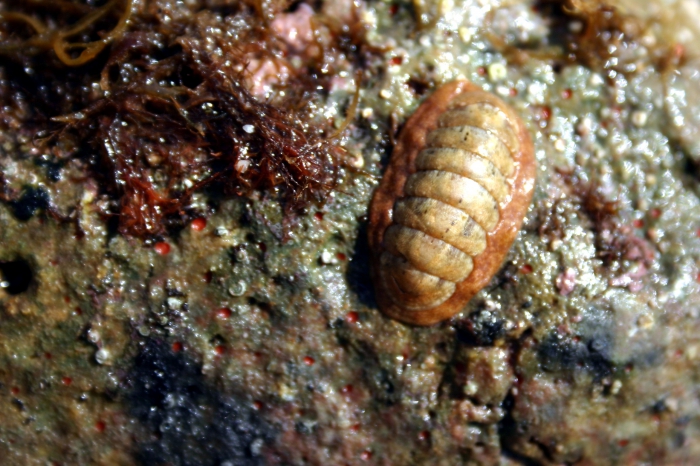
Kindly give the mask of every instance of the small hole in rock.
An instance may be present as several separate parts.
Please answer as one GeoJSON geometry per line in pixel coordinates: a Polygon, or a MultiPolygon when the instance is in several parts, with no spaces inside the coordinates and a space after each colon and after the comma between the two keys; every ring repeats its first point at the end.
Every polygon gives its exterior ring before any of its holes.
{"type": "Polygon", "coordinates": [[[14,261],[4,262],[0,262],[0,288],[3,288],[9,295],[17,295],[27,290],[32,282],[33,274],[30,265],[26,260],[20,259],[14,261]]]}

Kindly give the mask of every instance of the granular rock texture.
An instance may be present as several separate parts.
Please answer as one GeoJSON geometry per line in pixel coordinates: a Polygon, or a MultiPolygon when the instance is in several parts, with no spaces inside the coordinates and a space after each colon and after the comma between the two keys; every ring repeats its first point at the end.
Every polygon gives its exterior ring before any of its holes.
{"type": "Polygon", "coordinates": [[[695,1],[493,0],[286,2],[169,1],[57,2],[37,0],[0,3],[0,442],[2,464],[297,465],[555,465],[684,465],[700,463],[700,284],[700,194],[698,187],[700,116],[700,61],[693,46],[700,40],[700,12],[695,1]],[[534,142],[538,166],[535,196],[523,227],[498,275],[455,318],[432,327],[413,328],[379,313],[368,271],[367,208],[402,123],[434,88],[463,77],[504,99],[522,118],[534,142]]]}

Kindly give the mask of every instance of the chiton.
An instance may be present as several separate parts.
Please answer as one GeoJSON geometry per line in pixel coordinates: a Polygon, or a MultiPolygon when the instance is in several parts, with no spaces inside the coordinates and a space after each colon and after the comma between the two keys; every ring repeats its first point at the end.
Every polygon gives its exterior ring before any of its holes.
{"type": "Polygon", "coordinates": [[[389,164],[370,204],[369,231],[373,279],[379,308],[392,318],[414,325],[430,325],[448,318],[462,310],[467,302],[487,284],[500,267],[519,230],[530,203],[534,188],[536,167],[532,142],[524,125],[516,113],[500,99],[470,82],[460,80],[441,86],[411,116],[400,134],[389,164]]]}

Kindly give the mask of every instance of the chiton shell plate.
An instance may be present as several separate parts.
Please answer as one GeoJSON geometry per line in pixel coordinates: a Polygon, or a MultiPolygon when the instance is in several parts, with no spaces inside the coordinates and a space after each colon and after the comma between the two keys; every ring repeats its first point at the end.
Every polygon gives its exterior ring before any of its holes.
{"type": "Polygon", "coordinates": [[[468,81],[460,80],[442,86],[420,106],[407,122],[399,137],[386,171],[370,205],[369,230],[373,280],[380,309],[390,317],[413,325],[430,325],[449,318],[462,310],[468,301],[487,284],[498,270],[519,230],[532,198],[536,171],[533,145],[524,124],[515,112],[499,98],[468,81]]]}

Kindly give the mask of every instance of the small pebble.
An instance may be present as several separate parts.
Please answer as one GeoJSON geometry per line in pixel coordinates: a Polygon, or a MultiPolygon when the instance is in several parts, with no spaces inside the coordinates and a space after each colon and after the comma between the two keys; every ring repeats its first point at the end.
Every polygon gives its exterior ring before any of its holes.
{"type": "Polygon", "coordinates": [[[91,343],[95,343],[99,342],[101,338],[100,334],[97,330],[90,328],[87,332],[87,338],[91,343]]]}
{"type": "Polygon", "coordinates": [[[172,310],[176,310],[180,309],[183,303],[183,302],[182,298],[176,297],[168,297],[166,301],[167,303],[168,308],[172,310]]]}
{"type": "Polygon", "coordinates": [[[511,93],[512,89],[506,86],[500,85],[496,87],[495,92],[500,95],[505,97],[511,95],[511,93]]]}
{"type": "Polygon", "coordinates": [[[589,79],[589,84],[592,86],[599,86],[603,85],[605,81],[604,80],[599,74],[593,74],[589,79]]]}
{"type": "Polygon", "coordinates": [[[321,255],[320,260],[322,264],[334,264],[338,262],[336,256],[331,252],[327,250],[324,250],[321,255]]]}
{"type": "Polygon", "coordinates": [[[109,359],[111,355],[109,351],[105,348],[100,348],[95,354],[95,359],[97,363],[101,365],[106,363],[109,359]]]}
{"type": "Polygon", "coordinates": [[[506,78],[507,74],[507,69],[503,64],[499,63],[494,63],[489,65],[487,71],[490,80],[495,82],[500,81],[506,78]]]}
{"type": "Polygon", "coordinates": [[[582,31],[583,27],[583,23],[581,21],[575,20],[577,21],[571,21],[569,24],[569,30],[574,33],[578,33],[582,31]]]}
{"type": "Polygon", "coordinates": [[[638,127],[642,127],[645,126],[648,118],[648,116],[647,112],[639,110],[632,112],[631,119],[633,125],[638,127]]]}
{"type": "Polygon", "coordinates": [[[253,456],[260,456],[261,452],[264,445],[264,442],[262,438],[257,438],[251,443],[250,447],[250,451],[253,456]]]}
{"type": "Polygon", "coordinates": [[[622,387],[623,384],[622,383],[620,380],[616,380],[612,383],[610,391],[612,395],[617,395],[620,391],[622,387]]]}
{"type": "Polygon", "coordinates": [[[465,43],[467,43],[471,42],[472,38],[472,34],[469,28],[465,27],[460,27],[458,31],[459,36],[461,40],[465,43]]]}

